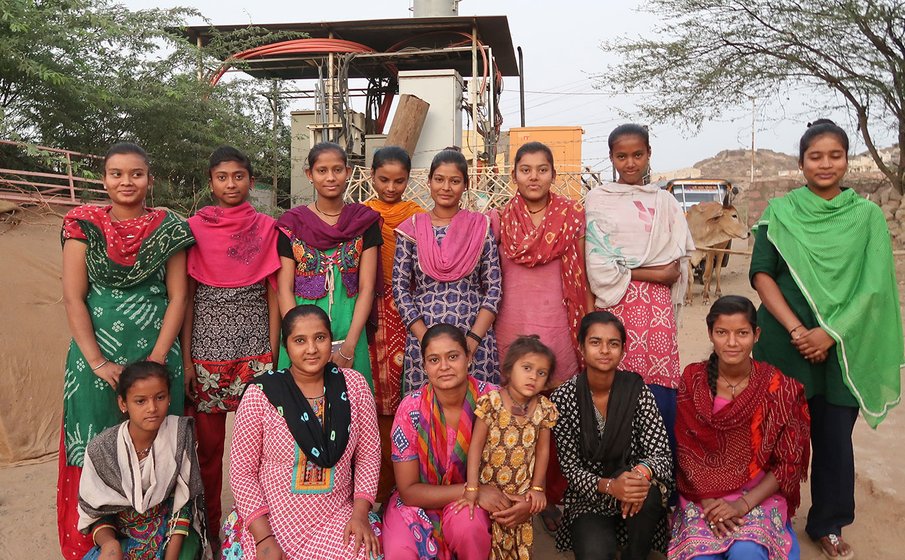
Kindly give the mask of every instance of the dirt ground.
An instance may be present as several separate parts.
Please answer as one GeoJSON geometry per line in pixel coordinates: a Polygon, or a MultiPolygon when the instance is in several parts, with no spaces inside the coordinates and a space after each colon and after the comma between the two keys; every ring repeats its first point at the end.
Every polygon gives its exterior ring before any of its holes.
{"type": "MultiPolygon", "coordinates": [[[[844,534],[860,559],[905,557],[900,548],[905,528],[905,516],[900,515],[905,505],[905,450],[902,445],[902,433],[905,429],[905,407],[899,406],[877,430],[873,431],[862,421],[858,422],[855,432],[857,471],[857,520],[844,534]]],[[[59,558],[55,512],[56,456],[50,456],[48,462],[0,468],[0,560],[59,558]]],[[[679,345],[683,364],[705,359],[710,351],[704,320],[707,308],[701,304],[700,286],[696,286],[696,303],[682,311],[679,345]]],[[[728,269],[723,276],[723,294],[742,294],[756,300],[756,295],[748,285],[746,273],[748,263],[745,257],[733,256],[728,269]]],[[[809,505],[809,491],[805,484],[802,507],[793,522],[801,539],[802,559],[815,560],[822,557],[819,551],[803,533],[804,517],[809,505]]],[[[551,540],[536,521],[535,558],[572,558],[572,554],[557,554],[551,540]]],[[[224,511],[232,504],[232,498],[227,487],[224,491],[224,511]]],[[[905,266],[899,264],[898,278],[905,279],[905,266]]],[[[905,282],[899,282],[901,296],[905,282]]]]}

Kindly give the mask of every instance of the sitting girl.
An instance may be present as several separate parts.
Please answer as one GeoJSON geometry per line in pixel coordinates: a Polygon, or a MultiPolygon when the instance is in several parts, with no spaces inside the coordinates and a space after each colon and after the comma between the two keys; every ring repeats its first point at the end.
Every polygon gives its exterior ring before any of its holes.
{"type": "Polygon", "coordinates": [[[129,417],[127,421],[103,431],[88,444],[79,489],[79,530],[87,534],[90,528],[95,546],[84,556],[84,560],[103,558],[167,560],[209,558],[205,528],[203,489],[197,455],[193,418],[166,415],[170,400],[170,374],[165,366],[150,360],[129,365],[121,373],[117,387],[119,409],[129,417]]]}
{"type": "MultiPolygon", "coordinates": [[[[510,346],[501,370],[504,385],[498,390],[491,391],[478,400],[475,412],[476,417],[467,462],[467,484],[460,505],[467,505],[472,511],[477,503],[479,483],[496,485],[511,501],[529,501],[532,515],[543,511],[546,506],[544,480],[550,451],[551,431],[559,415],[552,401],[540,394],[555,369],[556,360],[554,352],[542,343],[536,335],[518,337],[510,346]]],[[[531,519],[514,526],[508,526],[495,519],[492,525],[491,559],[518,559],[530,557],[533,540],[531,519]]]]}

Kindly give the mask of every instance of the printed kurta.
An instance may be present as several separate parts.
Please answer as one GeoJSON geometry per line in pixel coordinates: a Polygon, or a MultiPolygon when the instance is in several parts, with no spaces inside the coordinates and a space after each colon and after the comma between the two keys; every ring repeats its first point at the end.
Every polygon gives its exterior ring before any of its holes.
{"type": "MultiPolygon", "coordinates": [[[[488,435],[482,454],[480,480],[481,484],[492,484],[507,494],[524,495],[530,488],[534,473],[536,445],[540,429],[550,429],[556,424],[558,413],[552,401],[541,395],[531,416],[522,418],[514,416],[505,406],[497,389],[480,398],[475,413],[481,419],[488,425],[488,435]]],[[[532,522],[530,519],[516,527],[508,528],[496,522],[492,522],[492,539],[491,558],[498,560],[510,559],[517,560],[530,560],[533,541],[532,522]]]]}
{"type": "MultiPolygon", "coordinates": [[[[353,370],[341,369],[346,381],[348,398],[351,406],[351,420],[348,444],[338,463],[332,468],[322,469],[310,462],[299,448],[283,417],[254,382],[250,383],[237,412],[231,452],[230,485],[235,496],[236,508],[245,528],[261,515],[267,514],[277,542],[290,560],[327,560],[368,559],[362,550],[358,555],[352,553],[351,546],[343,546],[343,530],[351,518],[354,498],[374,501],[379,472],[380,452],[376,415],[372,393],[363,376],[353,370]]],[[[245,560],[255,560],[255,543],[250,531],[242,531],[241,546],[245,560]]]]}
{"type": "MultiPolygon", "coordinates": [[[[456,281],[446,282],[438,281],[425,274],[418,265],[416,243],[401,236],[397,241],[393,278],[393,295],[403,322],[407,326],[422,318],[427,328],[440,323],[450,323],[465,331],[471,328],[482,307],[496,314],[501,299],[502,285],[498,250],[489,227],[478,263],[471,273],[456,281]]],[[[484,337],[471,360],[469,373],[479,380],[493,383],[499,380],[499,362],[495,331],[491,328],[484,337]]],[[[418,339],[408,330],[406,337],[403,386],[404,393],[419,389],[427,382],[418,339]]],[[[448,226],[434,226],[433,231],[440,244],[447,234],[448,226]]]]}

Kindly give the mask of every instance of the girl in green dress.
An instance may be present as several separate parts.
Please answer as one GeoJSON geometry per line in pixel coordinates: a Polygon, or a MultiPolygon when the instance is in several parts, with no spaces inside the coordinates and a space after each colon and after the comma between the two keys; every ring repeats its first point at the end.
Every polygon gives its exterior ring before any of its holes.
{"type": "MultiPolygon", "coordinates": [[[[107,207],[87,205],[76,208],[66,215],[63,226],[63,297],[73,338],[67,356],[64,385],[64,415],[61,439],[57,504],[59,537],[64,558],[81,559],[91,546],[91,540],[77,531],[78,515],[76,509],[79,483],[86,446],[93,437],[122,420],[115,392],[124,364],[145,360],[164,364],[171,373],[172,387],[183,388],[183,362],[177,338],[184,318],[187,285],[185,251],[194,241],[187,224],[168,211],[144,207],[145,197],[152,182],[147,154],[135,144],[122,143],[112,146],[105,157],[103,183],[112,203],[107,207]]],[[[169,408],[170,414],[182,414],[184,393],[180,390],[173,392],[169,408]]]]}
{"type": "Polygon", "coordinates": [[[845,132],[831,121],[821,119],[811,125],[801,139],[799,164],[807,184],[771,202],[755,228],[756,237],[749,276],[763,303],[757,315],[763,333],[754,348],[754,359],[772,364],[805,385],[811,417],[812,466],[811,481],[812,504],[805,530],[829,558],[853,558],[852,548],[842,539],[841,530],[854,521],[854,466],[852,432],[859,410],[871,427],[876,427],[900,398],[900,368],[903,362],[903,334],[889,231],[881,208],[840,184],[847,170],[849,141],[845,132]]]}
{"type": "MultiPolygon", "coordinates": [[[[282,265],[278,278],[279,305],[282,316],[299,304],[314,304],[325,310],[331,319],[334,347],[331,361],[341,367],[354,369],[364,375],[373,391],[373,385],[367,339],[364,329],[374,303],[378,266],[378,253],[382,240],[378,213],[362,204],[347,204],[342,200],[350,172],[345,151],[336,144],[325,142],[314,146],[309,153],[306,173],[317,194],[315,201],[308,205],[294,208],[283,214],[276,224],[280,231],[278,247],[282,265]]],[[[290,366],[285,349],[281,347],[277,370],[290,366]]]]}

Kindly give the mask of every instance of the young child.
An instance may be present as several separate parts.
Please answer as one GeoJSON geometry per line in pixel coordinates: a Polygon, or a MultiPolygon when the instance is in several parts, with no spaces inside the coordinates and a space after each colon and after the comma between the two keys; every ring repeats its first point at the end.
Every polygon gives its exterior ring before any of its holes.
{"type": "MultiPolygon", "coordinates": [[[[476,417],[467,462],[467,483],[461,503],[473,509],[477,502],[479,484],[495,485],[513,500],[527,499],[531,504],[531,513],[536,514],[544,510],[546,506],[544,483],[551,442],[551,429],[556,423],[559,414],[552,402],[540,394],[555,370],[556,358],[552,350],[543,344],[536,335],[519,337],[511,344],[501,368],[502,387],[479,398],[475,412],[476,417]]],[[[494,521],[492,525],[491,558],[496,560],[509,559],[517,560],[529,557],[533,540],[532,526],[530,520],[514,528],[507,528],[494,521]]]]}
{"type": "Polygon", "coordinates": [[[209,558],[205,533],[204,498],[199,465],[195,449],[194,422],[191,418],[167,415],[170,402],[170,374],[164,365],[144,360],[125,367],[120,376],[117,391],[119,408],[129,419],[104,431],[88,444],[79,489],[79,530],[86,534],[90,531],[95,545],[84,558],[90,560],[105,558],[167,560],[209,558]]]}
{"type": "Polygon", "coordinates": [[[248,158],[236,148],[222,145],[211,154],[209,162],[210,188],[215,204],[201,209],[187,221],[197,242],[188,252],[189,300],[182,335],[186,391],[193,403],[199,447],[198,452],[207,500],[208,525],[215,540],[220,522],[223,460],[227,412],[235,412],[246,384],[257,372],[272,369],[272,351],[279,346],[279,317],[275,287],[268,280],[280,267],[277,245],[276,221],[270,216],[257,212],[247,200],[254,181],[252,166],[248,158]]]}
{"type": "Polygon", "coordinates": [[[382,448],[381,476],[377,494],[377,501],[384,504],[395,484],[390,449],[390,433],[395,413],[402,395],[401,385],[406,333],[406,329],[393,300],[391,283],[396,242],[395,228],[404,221],[425,210],[415,202],[402,199],[408,184],[411,167],[411,159],[404,149],[397,146],[385,146],[375,152],[372,160],[371,181],[378,197],[363,203],[380,214],[383,241],[380,263],[383,272],[378,279],[377,297],[375,301],[376,323],[369,324],[371,362],[382,448]]]}
{"type": "MultiPolygon", "coordinates": [[[[325,309],[331,320],[335,346],[331,361],[340,367],[351,368],[363,374],[373,389],[369,350],[364,330],[375,298],[379,246],[383,243],[377,212],[358,203],[345,204],[343,198],[350,171],[345,151],[335,143],[323,142],[315,145],[308,153],[306,173],[317,194],[316,200],[308,205],[294,208],[284,213],[277,222],[280,230],[278,248],[282,263],[278,281],[280,315],[301,304],[313,304],[325,309]]],[[[290,366],[289,356],[281,349],[278,365],[280,369],[290,366]]]]}

